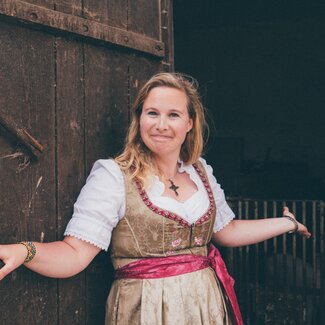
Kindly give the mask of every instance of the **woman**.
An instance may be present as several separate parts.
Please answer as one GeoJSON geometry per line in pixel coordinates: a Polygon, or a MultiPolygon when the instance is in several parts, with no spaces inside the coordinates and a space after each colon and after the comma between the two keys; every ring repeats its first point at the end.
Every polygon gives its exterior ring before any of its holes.
{"type": "Polygon", "coordinates": [[[179,74],[162,73],[152,77],[140,91],[131,112],[131,123],[123,153],[115,159],[101,160],[96,162],[75,204],[73,217],[67,227],[64,240],[50,243],[26,243],[0,246],[0,258],[6,264],[0,271],[0,279],[25,262],[25,266],[45,276],[60,278],[69,277],[81,272],[102,249],[107,250],[109,246],[116,275],[107,303],[106,324],[221,324],[242,323],[231,286],[232,279],[225,273],[217,251],[212,248],[209,254],[207,246],[211,240],[218,245],[231,247],[254,244],[287,232],[295,231],[309,239],[310,234],[304,225],[297,221],[285,206],[282,217],[257,220],[234,220],[234,215],[225,200],[223,192],[213,176],[211,167],[200,157],[203,147],[204,111],[195,85],[190,79],[179,74]],[[214,271],[210,266],[215,266],[219,279],[214,271]]]}

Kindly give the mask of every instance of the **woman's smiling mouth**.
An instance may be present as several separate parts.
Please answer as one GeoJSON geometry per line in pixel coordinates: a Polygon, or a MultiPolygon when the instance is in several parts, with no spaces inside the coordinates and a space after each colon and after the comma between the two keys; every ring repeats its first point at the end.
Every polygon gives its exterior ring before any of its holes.
{"type": "Polygon", "coordinates": [[[171,136],[156,134],[150,136],[155,140],[161,141],[165,141],[170,139],[172,138],[171,136]]]}

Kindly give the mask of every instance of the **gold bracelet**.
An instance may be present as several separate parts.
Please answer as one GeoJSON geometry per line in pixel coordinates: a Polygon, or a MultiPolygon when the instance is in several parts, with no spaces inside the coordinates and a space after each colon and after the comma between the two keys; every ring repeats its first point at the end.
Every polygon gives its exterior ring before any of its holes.
{"type": "Polygon", "coordinates": [[[18,243],[24,245],[27,249],[27,255],[24,261],[24,263],[28,263],[29,262],[33,259],[36,254],[36,248],[33,242],[27,241],[23,241],[18,243]]]}
{"type": "Polygon", "coordinates": [[[288,231],[288,233],[296,233],[298,229],[298,224],[295,218],[294,218],[290,216],[283,216],[286,218],[290,220],[294,224],[295,228],[294,230],[288,231]]]}

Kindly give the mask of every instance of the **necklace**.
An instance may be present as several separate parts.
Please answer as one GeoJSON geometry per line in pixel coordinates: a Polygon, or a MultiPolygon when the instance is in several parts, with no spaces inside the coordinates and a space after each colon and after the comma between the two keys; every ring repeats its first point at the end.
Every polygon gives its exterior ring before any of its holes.
{"type": "Polygon", "coordinates": [[[178,187],[170,177],[168,180],[170,182],[171,186],[168,188],[174,191],[177,197],[179,195],[177,191],[179,189],[179,185],[178,187]]]}

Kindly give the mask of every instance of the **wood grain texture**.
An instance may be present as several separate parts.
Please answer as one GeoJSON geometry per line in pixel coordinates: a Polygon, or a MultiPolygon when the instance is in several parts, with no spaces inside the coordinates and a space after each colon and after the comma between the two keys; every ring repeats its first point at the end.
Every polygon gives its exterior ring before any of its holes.
{"type": "Polygon", "coordinates": [[[84,18],[108,25],[113,27],[117,27],[122,29],[127,30],[127,23],[128,15],[127,8],[128,0],[121,0],[117,1],[111,0],[102,1],[84,0],[84,18]]]}
{"type": "Polygon", "coordinates": [[[160,8],[160,0],[153,0],[149,1],[145,0],[128,0],[128,27],[130,31],[156,39],[161,40],[161,31],[160,27],[161,23],[160,8]]]}
{"type": "MultiPolygon", "coordinates": [[[[1,218],[1,223],[6,224],[1,229],[1,243],[14,243],[21,240],[39,240],[44,236],[47,241],[55,240],[56,230],[55,185],[54,156],[54,75],[53,36],[30,30],[13,26],[0,22],[1,66],[0,79],[7,81],[0,86],[1,112],[29,130],[33,130],[35,137],[42,137],[46,150],[37,161],[29,160],[23,167],[21,159],[3,159],[0,172],[1,182],[0,201],[3,205],[5,213],[1,218]]],[[[56,280],[45,278],[31,272],[23,267],[8,276],[0,285],[2,301],[0,308],[1,322],[11,324],[57,324],[56,300],[56,280]]],[[[7,146],[7,153],[12,154],[16,153],[18,148],[7,146]]]]}
{"type": "Polygon", "coordinates": [[[55,3],[59,1],[60,2],[64,2],[61,0],[24,0],[25,3],[28,3],[42,7],[50,9],[54,9],[55,7],[55,3]]]}
{"type": "MultiPolygon", "coordinates": [[[[57,141],[56,145],[57,194],[58,216],[58,239],[62,239],[65,228],[72,215],[73,209],[73,205],[81,188],[85,181],[85,170],[84,147],[85,136],[84,121],[84,83],[83,60],[83,45],[74,41],[56,38],[56,109],[57,141]]],[[[84,272],[72,278],[59,281],[58,317],[61,324],[82,324],[86,314],[85,284],[85,272],[84,272]]]]}
{"type": "MultiPolygon", "coordinates": [[[[70,24],[81,21],[106,27],[110,30],[118,30],[119,35],[131,35],[138,44],[149,41],[158,46],[164,43],[151,37],[161,28],[157,20],[152,27],[156,32],[143,32],[150,26],[147,17],[138,20],[138,24],[148,24],[142,29],[139,25],[136,33],[129,30],[131,8],[129,0],[101,2],[55,1],[38,1],[35,7],[33,2],[14,1],[4,0],[0,4],[0,114],[12,120],[40,141],[45,148],[38,160],[34,159],[9,131],[0,126],[0,243],[12,243],[22,240],[52,241],[61,239],[67,223],[72,215],[73,205],[95,160],[115,156],[122,148],[129,121],[129,108],[139,89],[148,78],[162,68],[161,61],[165,54],[148,55],[149,52],[115,45],[111,42],[91,42],[89,37],[70,36],[78,34],[58,32],[39,19],[36,30],[32,23],[22,24],[17,22],[17,4],[21,5],[29,20],[35,19],[34,13],[47,13],[55,24],[60,24],[60,16],[68,17],[70,24]],[[4,4],[9,11],[3,14],[4,4]]],[[[3,299],[0,308],[1,322],[12,324],[84,324],[95,325],[103,324],[106,300],[113,277],[113,269],[107,253],[101,252],[84,272],[70,279],[56,280],[43,277],[21,268],[10,275],[0,284],[0,294],[3,299]]],[[[156,8],[154,13],[148,12],[144,16],[156,16],[156,8]]],[[[149,5],[142,7],[150,12],[153,7],[149,5]]]]}
{"type": "Polygon", "coordinates": [[[149,78],[153,75],[161,71],[161,62],[159,61],[153,60],[135,55],[128,55],[129,73],[129,83],[130,87],[129,92],[129,101],[131,105],[134,101],[140,89],[149,78]]]}
{"type": "Polygon", "coordinates": [[[33,155],[37,157],[42,153],[44,149],[43,145],[41,145],[39,141],[34,138],[28,131],[23,128],[18,126],[15,122],[6,116],[0,114],[0,126],[3,128],[13,136],[15,137],[20,144],[24,145],[27,150],[33,155]]]}
{"type": "MultiPolygon", "coordinates": [[[[114,156],[122,147],[127,125],[128,97],[128,85],[127,78],[128,66],[124,56],[120,52],[108,50],[103,48],[95,48],[91,46],[85,45],[85,92],[86,132],[86,159],[87,173],[90,170],[95,160],[114,156]]],[[[88,308],[87,321],[88,324],[102,324],[104,320],[105,305],[109,287],[113,279],[113,273],[108,254],[103,252],[95,260],[87,269],[87,304],[88,308]]]]}
{"type": "Polygon", "coordinates": [[[69,14],[74,16],[83,17],[83,0],[56,0],[55,3],[55,10],[60,12],[69,14]]]}
{"type": "Polygon", "coordinates": [[[152,55],[160,57],[164,57],[164,44],[159,40],[147,37],[141,34],[114,27],[86,19],[60,12],[29,4],[18,0],[6,0],[0,3],[0,15],[34,25],[38,27],[46,28],[50,31],[56,32],[67,33],[71,34],[75,36],[84,38],[104,44],[108,44],[120,46],[152,55]]]}
{"type": "Polygon", "coordinates": [[[174,45],[173,14],[173,6],[170,0],[160,0],[161,4],[161,38],[165,45],[165,55],[162,61],[162,70],[169,72],[173,72],[175,68],[174,63],[174,45]]]}

